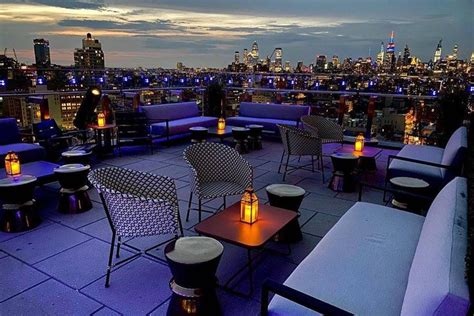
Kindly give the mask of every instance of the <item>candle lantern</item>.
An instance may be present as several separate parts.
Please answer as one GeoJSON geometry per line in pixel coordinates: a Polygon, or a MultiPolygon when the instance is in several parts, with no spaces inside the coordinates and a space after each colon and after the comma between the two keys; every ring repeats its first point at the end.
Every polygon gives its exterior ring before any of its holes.
{"type": "Polygon", "coordinates": [[[104,127],[105,125],[105,114],[103,112],[99,112],[97,116],[97,122],[99,127],[104,127]]]}
{"type": "Polygon", "coordinates": [[[354,150],[358,152],[362,152],[364,148],[364,142],[365,140],[363,135],[361,134],[359,134],[356,138],[354,148],[354,150]]]}
{"type": "Polygon", "coordinates": [[[21,168],[20,161],[17,154],[13,151],[9,151],[5,157],[5,168],[7,176],[13,176],[11,177],[19,176],[21,173],[21,168]]]}
{"type": "Polygon", "coordinates": [[[218,119],[218,126],[217,124],[218,130],[224,130],[226,125],[225,119],[222,117],[218,119]]]}
{"type": "Polygon", "coordinates": [[[251,224],[255,222],[257,220],[258,214],[258,199],[253,189],[254,188],[247,188],[241,198],[241,212],[240,217],[241,221],[247,223],[251,224]]]}

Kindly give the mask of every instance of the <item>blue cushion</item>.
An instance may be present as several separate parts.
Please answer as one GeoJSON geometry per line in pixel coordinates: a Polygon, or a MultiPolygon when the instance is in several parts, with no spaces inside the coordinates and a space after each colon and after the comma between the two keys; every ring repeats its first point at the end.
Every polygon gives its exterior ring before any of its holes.
{"type": "Polygon", "coordinates": [[[247,102],[240,102],[239,116],[265,118],[285,120],[299,120],[303,116],[310,114],[310,107],[303,105],[294,105],[272,104],[267,104],[247,102]]]}
{"type": "MultiPolygon", "coordinates": [[[[198,117],[193,117],[175,120],[169,122],[169,129],[170,135],[174,135],[189,132],[189,128],[199,126],[206,127],[210,127],[217,126],[217,118],[213,117],[201,116],[196,116],[198,117]]],[[[166,122],[157,123],[151,124],[151,133],[155,135],[166,135],[166,122]]]]}
{"type": "Polygon", "coordinates": [[[275,124],[283,124],[295,126],[297,125],[297,122],[292,120],[287,120],[271,119],[265,118],[243,117],[239,116],[237,117],[231,117],[226,119],[226,124],[230,126],[240,126],[244,127],[251,124],[256,124],[264,126],[264,130],[278,132],[278,128],[275,124]]]}
{"type": "Polygon", "coordinates": [[[0,145],[3,145],[15,143],[19,143],[21,142],[21,138],[16,121],[14,118],[2,118],[4,119],[0,119],[0,145]]]}
{"type": "Polygon", "coordinates": [[[19,157],[21,163],[25,163],[35,161],[44,160],[46,156],[46,150],[41,146],[35,144],[25,143],[15,143],[17,144],[0,145],[0,161],[3,161],[6,155],[9,151],[13,151],[17,153],[19,157]]]}
{"type": "Polygon", "coordinates": [[[175,120],[199,116],[199,110],[196,102],[184,102],[182,103],[161,104],[157,105],[143,106],[139,109],[144,112],[150,124],[162,122],[162,120],[175,120]]]}

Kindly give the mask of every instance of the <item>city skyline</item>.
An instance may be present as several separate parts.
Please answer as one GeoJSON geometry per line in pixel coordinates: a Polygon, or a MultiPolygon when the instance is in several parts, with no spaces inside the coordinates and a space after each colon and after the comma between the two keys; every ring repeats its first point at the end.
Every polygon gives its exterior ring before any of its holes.
{"type": "Polygon", "coordinates": [[[381,41],[387,42],[390,32],[395,31],[396,55],[408,44],[412,54],[426,61],[432,59],[438,41],[443,37],[443,56],[447,55],[455,44],[459,44],[459,58],[468,59],[473,49],[472,32],[472,20],[469,16],[469,1],[421,1],[414,4],[404,0],[398,1],[396,5],[383,1],[377,2],[377,6],[370,0],[359,1],[355,9],[350,3],[334,4],[324,0],[316,4],[309,1],[292,2],[292,7],[281,0],[256,4],[250,1],[229,2],[203,1],[197,4],[190,1],[180,1],[172,3],[166,0],[154,5],[151,1],[139,1],[130,6],[121,1],[76,1],[68,3],[52,0],[20,1],[0,4],[0,44],[1,48],[15,48],[21,62],[34,63],[33,38],[46,38],[50,43],[52,64],[70,65],[74,63],[73,52],[87,32],[93,33],[103,44],[107,67],[157,67],[174,68],[178,60],[191,67],[223,67],[232,61],[234,52],[249,46],[255,39],[259,43],[261,59],[271,54],[274,48],[283,47],[283,61],[290,60],[293,65],[300,60],[308,64],[314,62],[316,55],[322,55],[357,58],[371,56],[375,58],[381,41]],[[286,10],[275,10],[280,6],[286,10]]]}

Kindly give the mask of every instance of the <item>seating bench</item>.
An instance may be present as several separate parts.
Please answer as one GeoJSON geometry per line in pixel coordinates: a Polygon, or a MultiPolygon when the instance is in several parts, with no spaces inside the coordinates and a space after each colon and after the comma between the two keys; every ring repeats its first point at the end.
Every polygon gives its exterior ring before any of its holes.
{"type": "Polygon", "coordinates": [[[266,283],[262,292],[262,315],[314,315],[314,311],[339,314],[352,313],[359,315],[466,315],[470,304],[468,286],[464,277],[465,273],[464,261],[467,249],[467,182],[465,178],[458,177],[447,184],[434,200],[425,218],[421,216],[387,207],[369,203],[359,202],[349,209],[303,261],[298,266],[282,285],[271,282],[266,283]],[[267,312],[268,295],[270,291],[277,293],[269,304],[267,312]]]}
{"type": "Polygon", "coordinates": [[[275,133],[278,132],[277,124],[281,124],[295,126],[299,126],[301,117],[310,114],[310,107],[302,105],[270,104],[246,102],[240,102],[239,115],[234,117],[229,117],[226,121],[228,125],[245,127],[247,125],[256,124],[264,126],[264,131],[275,133]]]}
{"type": "Polygon", "coordinates": [[[25,163],[42,160],[46,159],[46,152],[45,148],[39,145],[35,144],[27,143],[23,143],[21,139],[22,138],[15,119],[13,118],[0,118],[0,161],[3,162],[5,157],[9,151],[13,151],[17,153],[21,162],[25,163]]]}
{"type": "Polygon", "coordinates": [[[196,102],[187,102],[163,104],[144,106],[140,107],[140,110],[145,113],[146,116],[151,129],[151,134],[154,135],[166,136],[168,139],[172,136],[184,136],[189,135],[189,128],[198,126],[205,127],[210,127],[217,126],[218,119],[214,117],[201,116],[196,102]]]}

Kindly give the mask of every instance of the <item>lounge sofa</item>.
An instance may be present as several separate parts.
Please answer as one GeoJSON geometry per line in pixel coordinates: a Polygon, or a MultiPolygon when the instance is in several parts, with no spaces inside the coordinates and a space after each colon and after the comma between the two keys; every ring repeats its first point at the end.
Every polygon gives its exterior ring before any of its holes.
{"type": "Polygon", "coordinates": [[[426,218],[407,212],[369,203],[359,202],[349,209],[303,261],[298,266],[286,280],[283,285],[269,281],[265,283],[262,293],[262,315],[315,315],[307,306],[318,312],[330,314],[385,315],[466,315],[470,305],[468,284],[465,279],[465,257],[467,250],[467,182],[465,178],[457,177],[444,187],[432,203],[426,218]],[[276,292],[268,307],[267,312],[268,292],[276,292]],[[280,294],[292,299],[283,298],[280,294]]]}
{"type": "Polygon", "coordinates": [[[310,107],[302,105],[263,104],[248,102],[240,102],[239,115],[234,117],[229,117],[226,121],[228,125],[245,127],[246,125],[255,124],[263,125],[265,131],[269,131],[274,133],[278,132],[277,124],[289,125],[294,126],[299,126],[301,117],[310,114],[310,107]]]}
{"type": "Polygon", "coordinates": [[[166,136],[168,139],[172,136],[184,136],[189,134],[189,128],[197,126],[208,127],[217,126],[217,118],[205,116],[201,116],[196,102],[183,102],[181,103],[175,103],[144,106],[140,108],[142,112],[144,112],[150,125],[152,135],[166,136]]]}
{"type": "Polygon", "coordinates": [[[462,166],[467,150],[467,131],[465,127],[459,127],[451,136],[445,148],[441,148],[432,146],[405,145],[397,155],[388,157],[387,182],[390,178],[403,176],[420,178],[428,182],[435,191],[439,191],[444,185],[461,172],[462,166]]]}
{"type": "Polygon", "coordinates": [[[24,163],[41,160],[44,160],[46,157],[46,150],[41,146],[36,144],[26,143],[22,143],[22,138],[15,119],[13,118],[2,118],[0,121],[0,163],[3,162],[6,155],[9,151],[13,151],[17,153],[21,162],[24,163]]]}

